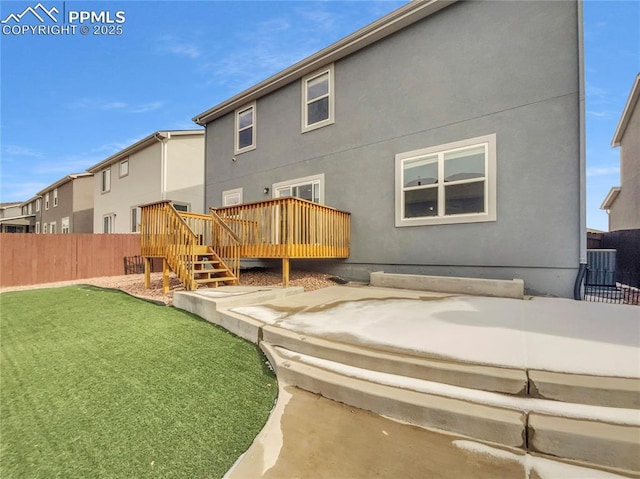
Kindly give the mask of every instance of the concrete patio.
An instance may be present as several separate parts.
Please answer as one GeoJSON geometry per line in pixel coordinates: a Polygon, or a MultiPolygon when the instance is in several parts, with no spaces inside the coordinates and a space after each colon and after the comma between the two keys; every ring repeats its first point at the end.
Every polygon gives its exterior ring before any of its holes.
{"type": "Polygon", "coordinates": [[[173,303],[260,345],[276,372],[281,389],[278,403],[264,431],[228,476],[238,477],[276,477],[372,477],[412,477],[408,470],[430,472],[430,477],[525,477],[533,471],[540,477],[639,477],[640,467],[640,315],[637,307],[581,303],[568,300],[544,298],[513,299],[480,297],[391,288],[338,286],[307,293],[295,289],[231,287],[175,294],[173,303]],[[371,422],[384,431],[398,427],[395,447],[425,440],[424,446],[416,449],[412,460],[374,461],[366,451],[377,450],[376,457],[382,457],[380,434],[360,434],[359,422],[347,428],[332,419],[345,406],[365,423],[371,422]],[[344,464],[332,449],[349,439],[361,445],[344,464]],[[322,475],[309,463],[324,454],[336,460],[323,463],[322,475]],[[558,467],[564,471],[562,476],[547,474],[558,467]],[[425,453],[425,449],[441,451],[434,455],[425,453]],[[495,475],[495,464],[500,464],[500,475],[495,475]],[[307,395],[302,389],[328,399],[307,395]],[[398,424],[380,416],[411,424],[398,424]]]}

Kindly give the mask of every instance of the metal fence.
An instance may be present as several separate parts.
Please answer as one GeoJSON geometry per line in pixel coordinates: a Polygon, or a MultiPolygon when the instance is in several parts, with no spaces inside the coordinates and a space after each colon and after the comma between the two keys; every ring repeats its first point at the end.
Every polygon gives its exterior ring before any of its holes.
{"type": "Polygon", "coordinates": [[[584,286],[584,301],[637,305],[640,305],[640,274],[625,272],[587,268],[584,286]]]}

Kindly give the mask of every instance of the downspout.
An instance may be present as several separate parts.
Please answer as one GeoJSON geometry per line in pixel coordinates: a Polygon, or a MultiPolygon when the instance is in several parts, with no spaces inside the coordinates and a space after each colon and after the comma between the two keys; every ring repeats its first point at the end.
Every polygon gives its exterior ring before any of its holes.
{"type": "Polygon", "coordinates": [[[167,194],[167,142],[170,138],[170,133],[168,132],[165,134],[158,132],[155,137],[161,144],[161,199],[165,201],[167,194]]]}
{"type": "Polygon", "coordinates": [[[574,299],[581,300],[581,286],[586,272],[587,258],[586,217],[586,147],[585,130],[586,126],[585,113],[585,82],[584,59],[584,37],[583,14],[583,0],[578,0],[577,5],[578,27],[578,56],[579,78],[579,233],[579,267],[574,287],[574,299]]]}

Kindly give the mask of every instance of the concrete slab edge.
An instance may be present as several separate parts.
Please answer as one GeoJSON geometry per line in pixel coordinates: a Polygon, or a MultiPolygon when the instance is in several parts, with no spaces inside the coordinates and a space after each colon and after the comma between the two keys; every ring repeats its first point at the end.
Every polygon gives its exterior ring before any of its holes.
{"type": "Polygon", "coordinates": [[[263,331],[263,340],[269,344],[307,355],[365,369],[453,385],[468,388],[514,395],[526,396],[527,380],[526,371],[512,368],[503,368],[436,359],[423,358],[376,350],[299,334],[276,326],[264,326],[263,331]]]}
{"type": "Polygon", "coordinates": [[[524,299],[524,281],[520,279],[504,280],[475,278],[453,277],[436,276],[389,273],[382,272],[370,272],[370,282],[371,286],[400,289],[414,290],[482,296],[498,297],[518,299],[524,299]]]}

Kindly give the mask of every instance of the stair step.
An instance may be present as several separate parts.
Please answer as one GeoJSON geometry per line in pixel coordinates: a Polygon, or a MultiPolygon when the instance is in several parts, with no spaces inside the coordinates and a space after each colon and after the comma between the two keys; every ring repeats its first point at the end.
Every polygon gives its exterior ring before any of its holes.
{"type": "Polygon", "coordinates": [[[231,281],[237,281],[236,277],[230,276],[227,276],[223,277],[215,277],[203,279],[197,279],[194,281],[198,284],[214,283],[218,282],[231,281]]]}
{"type": "Polygon", "coordinates": [[[208,269],[197,269],[193,270],[194,275],[195,274],[204,274],[215,273],[226,272],[227,270],[223,268],[210,268],[208,269]]]}
{"type": "Polygon", "coordinates": [[[220,264],[221,262],[217,260],[199,260],[192,263],[195,265],[205,265],[209,264],[211,265],[216,264],[220,264]]]}

